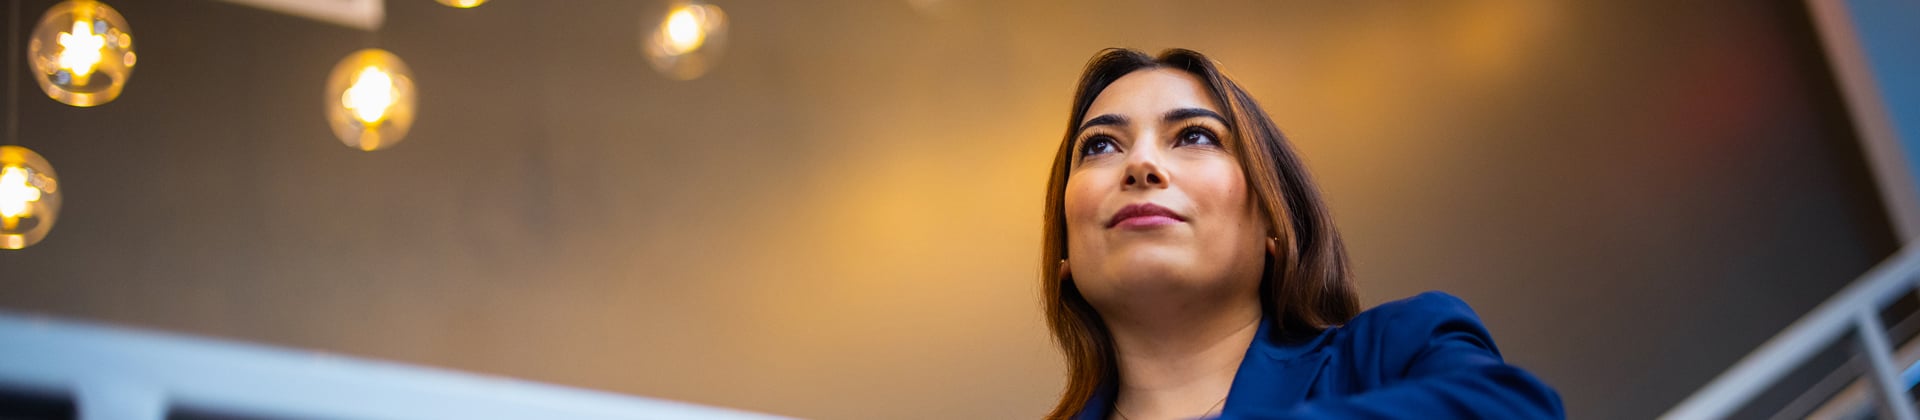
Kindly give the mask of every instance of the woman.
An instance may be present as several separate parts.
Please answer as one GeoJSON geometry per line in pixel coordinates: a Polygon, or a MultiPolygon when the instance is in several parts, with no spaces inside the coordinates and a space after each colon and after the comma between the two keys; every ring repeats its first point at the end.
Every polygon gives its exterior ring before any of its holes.
{"type": "Polygon", "coordinates": [[[1526,372],[1504,363],[1489,334],[1464,301],[1435,291],[1359,313],[1343,244],[1302,164],[1264,110],[1209,59],[1194,51],[1174,49],[1155,58],[1134,50],[1109,49],[1092,59],[1079,82],[1066,136],[1058,148],[1048,188],[1043,255],[1043,290],[1049,327],[1069,362],[1067,386],[1050,419],[1291,418],[1564,418],[1557,392],[1526,372]]]}

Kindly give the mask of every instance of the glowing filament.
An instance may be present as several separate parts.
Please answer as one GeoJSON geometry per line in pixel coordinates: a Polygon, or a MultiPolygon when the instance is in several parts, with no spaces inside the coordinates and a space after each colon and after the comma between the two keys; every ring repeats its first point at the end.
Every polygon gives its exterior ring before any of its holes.
{"type": "Polygon", "coordinates": [[[668,19],[666,27],[668,39],[668,46],[673,54],[680,54],[692,51],[701,47],[705,40],[706,30],[700,17],[694,15],[694,7],[681,7],[672,12],[668,19]]]}
{"type": "Polygon", "coordinates": [[[105,45],[105,38],[94,33],[92,25],[87,20],[76,20],[73,24],[71,31],[58,34],[58,44],[63,47],[58,59],[61,68],[66,69],[72,73],[76,79],[76,83],[83,83],[94,70],[102,57],[102,49],[105,45]]]}
{"type": "Polygon", "coordinates": [[[388,110],[395,102],[393,81],[387,73],[374,66],[369,66],[362,69],[353,85],[343,93],[342,100],[344,107],[353,111],[355,116],[363,123],[373,124],[383,120],[388,110]]]}
{"type": "Polygon", "coordinates": [[[31,209],[29,203],[40,201],[41,191],[29,183],[30,175],[23,167],[9,166],[0,170],[0,219],[4,219],[5,225],[10,229],[17,219],[26,216],[31,216],[31,209]]]}

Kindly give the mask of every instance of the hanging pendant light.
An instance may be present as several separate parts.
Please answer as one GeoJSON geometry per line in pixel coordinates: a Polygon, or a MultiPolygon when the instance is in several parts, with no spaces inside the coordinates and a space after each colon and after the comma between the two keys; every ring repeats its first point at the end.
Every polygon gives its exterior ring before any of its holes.
{"type": "Polygon", "coordinates": [[[390,147],[403,139],[413,122],[417,95],[410,70],[397,56],[383,49],[364,49],[348,55],[332,69],[326,87],[325,99],[327,119],[338,139],[348,146],[365,151],[373,151],[390,147]]]}
{"type": "Polygon", "coordinates": [[[479,6],[487,2],[489,0],[436,0],[440,3],[447,6],[458,8],[471,8],[479,6]]]}
{"type": "Polygon", "coordinates": [[[95,106],[115,100],[127,84],[136,61],[130,27],[118,12],[104,3],[92,0],[69,0],[55,5],[46,12],[33,30],[29,43],[29,59],[37,82],[49,97],[64,104],[81,107],[95,106]]]}
{"type": "Polygon", "coordinates": [[[687,80],[698,78],[715,65],[724,53],[728,27],[726,15],[718,6],[695,2],[678,4],[671,8],[659,24],[642,35],[642,48],[656,70],[672,79],[687,80]]]}
{"type": "Polygon", "coordinates": [[[60,208],[59,181],[51,165],[37,153],[23,147],[8,145],[0,145],[0,249],[17,250],[33,245],[43,240],[54,224],[60,208]]]}

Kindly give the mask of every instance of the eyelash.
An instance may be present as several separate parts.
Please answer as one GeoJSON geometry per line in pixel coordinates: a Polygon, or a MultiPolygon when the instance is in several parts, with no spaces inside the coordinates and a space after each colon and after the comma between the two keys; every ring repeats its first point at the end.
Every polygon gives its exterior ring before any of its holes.
{"type": "Polygon", "coordinates": [[[1197,134],[1205,136],[1212,146],[1223,147],[1219,138],[1213,131],[1201,126],[1193,125],[1182,129],[1176,140],[1176,145],[1182,144],[1191,136],[1197,134]]]}
{"type": "MultiPolygon", "coordinates": [[[[1175,142],[1175,147],[1194,145],[1201,145],[1197,143],[1189,143],[1188,139],[1196,134],[1204,136],[1211,143],[1206,146],[1220,147],[1224,146],[1217,135],[1211,130],[1199,125],[1191,125],[1182,129],[1176,137],[1175,142]]],[[[1078,151],[1082,160],[1107,153],[1090,153],[1091,148],[1104,143],[1113,148],[1117,148],[1117,143],[1110,136],[1103,134],[1094,134],[1084,139],[1078,151]]]]}

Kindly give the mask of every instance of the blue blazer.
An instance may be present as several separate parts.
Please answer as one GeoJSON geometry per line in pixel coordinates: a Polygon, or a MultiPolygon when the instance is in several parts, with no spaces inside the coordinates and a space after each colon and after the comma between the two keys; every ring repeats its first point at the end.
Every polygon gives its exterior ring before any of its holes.
{"type": "MultiPolygon", "coordinates": [[[[1223,408],[1222,419],[1368,418],[1493,418],[1504,419],[1565,418],[1558,392],[1522,369],[1506,364],[1479,318],[1463,300],[1441,292],[1427,292],[1407,299],[1386,303],[1360,314],[1343,326],[1328,329],[1313,337],[1289,340],[1270,334],[1271,318],[1263,320],[1237,371],[1223,408]]],[[[1082,420],[1102,420],[1109,417],[1116,386],[1107,382],[1074,418],[1082,420]]]]}

